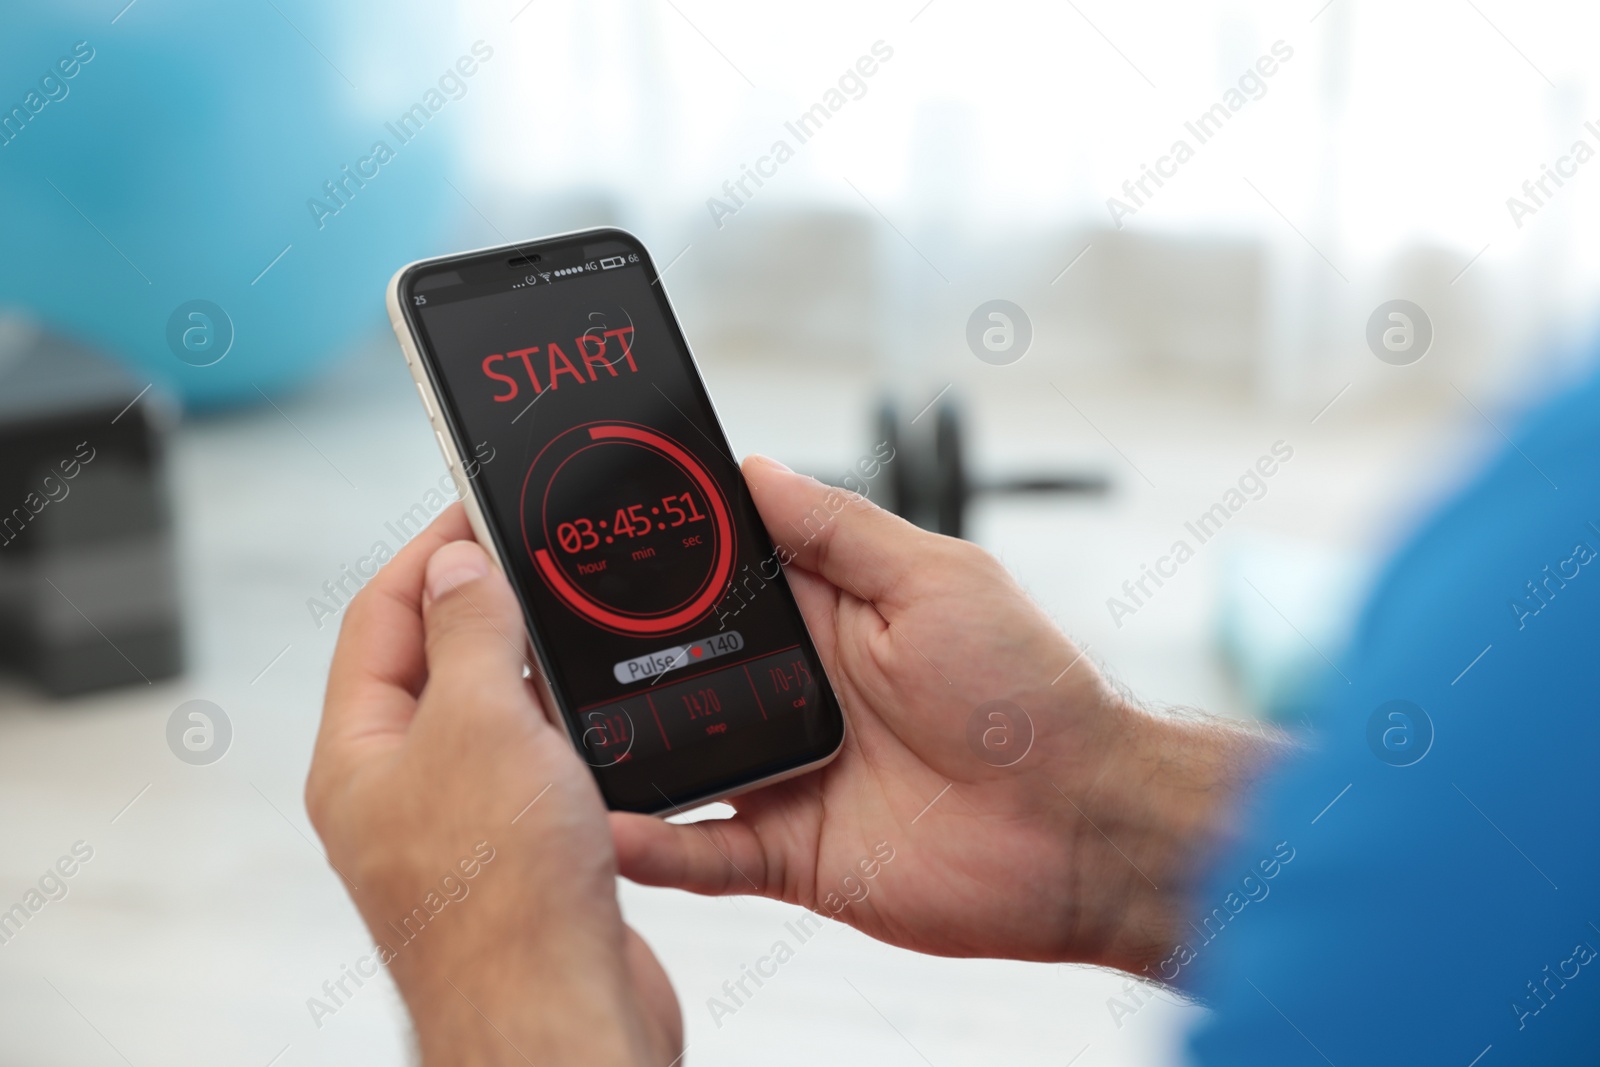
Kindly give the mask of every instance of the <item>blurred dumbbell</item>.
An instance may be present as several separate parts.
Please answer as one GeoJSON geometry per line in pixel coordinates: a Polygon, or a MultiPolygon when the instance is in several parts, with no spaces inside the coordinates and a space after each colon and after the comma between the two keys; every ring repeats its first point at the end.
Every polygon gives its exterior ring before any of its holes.
{"type": "Polygon", "coordinates": [[[929,530],[956,537],[964,537],[968,504],[977,496],[1056,494],[1103,494],[1110,489],[1109,479],[1101,472],[1018,475],[978,483],[967,472],[965,433],[958,403],[951,399],[941,399],[931,412],[924,412],[907,423],[902,421],[893,399],[883,398],[876,412],[874,444],[884,443],[883,455],[893,455],[872,480],[872,497],[884,507],[929,530]]]}
{"type": "Polygon", "coordinates": [[[108,359],[78,344],[14,320],[0,319],[0,642],[0,665],[30,678],[49,694],[64,696],[122,684],[150,682],[175,675],[182,665],[182,649],[173,516],[167,491],[166,451],[176,412],[108,359]]]}

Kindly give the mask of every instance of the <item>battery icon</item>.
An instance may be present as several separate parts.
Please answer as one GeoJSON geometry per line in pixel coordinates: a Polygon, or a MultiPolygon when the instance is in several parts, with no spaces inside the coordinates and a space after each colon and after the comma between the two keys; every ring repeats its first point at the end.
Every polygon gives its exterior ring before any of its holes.
{"type": "Polygon", "coordinates": [[[626,266],[626,259],[622,256],[611,256],[600,259],[600,265],[603,270],[608,270],[626,266]]]}

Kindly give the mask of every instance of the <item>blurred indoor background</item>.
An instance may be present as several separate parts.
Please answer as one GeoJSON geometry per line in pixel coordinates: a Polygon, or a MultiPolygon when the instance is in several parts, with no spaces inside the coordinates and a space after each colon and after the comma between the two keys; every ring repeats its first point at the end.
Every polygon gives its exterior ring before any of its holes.
{"type": "MultiPolygon", "coordinates": [[[[1600,280],[1600,163],[1600,76],[1591,57],[1600,11],[1560,0],[997,2],[739,4],[722,0],[566,0],[324,5],[305,0],[54,0],[49,11],[8,12],[0,56],[0,492],[0,761],[0,909],[12,906],[78,841],[94,854],[0,951],[0,1064],[403,1064],[405,1019],[391,986],[375,982],[319,1026],[306,1002],[371,944],[311,831],[300,798],[337,625],[311,604],[440,479],[443,465],[383,314],[383,284],[407,260],[593,225],[624,225],[652,247],[734,444],[827,477],[873,449],[885,400],[900,411],[907,462],[937,483],[936,425],[959,426],[966,484],[1103,478],[1105,493],[974,493],[963,532],[994,551],[1107,671],[1146,701],[1260,717],[1333,657],[1373,562],[1515,425],[1520,410],[1584,369],[1600,280]],[[1124,593],[1275,444],[1292,457],[1153,596],[1124,593]],[[1032,335],[1024,350],[979,359],[968,322],[991,299],[1016,304],[1032,335]],[[186,762],[168,724],[188,701],[207,701],[226,718],[214,763],[186,762]],[[1420,309],[1421,358],[1381,358],[1368,323],[1392,299],[1420,309]],[[69,481],[54,471],[82,441],[95,453],[69,481]]],[[[734,1018],[713,1022],[705,1001],[777,934],[785,906],[624,887],[624,906],[678,984],[694,1064],[1171,1064],[1199,1009],[1089,968],[923,959],[833,927],[734,1018]]]]}

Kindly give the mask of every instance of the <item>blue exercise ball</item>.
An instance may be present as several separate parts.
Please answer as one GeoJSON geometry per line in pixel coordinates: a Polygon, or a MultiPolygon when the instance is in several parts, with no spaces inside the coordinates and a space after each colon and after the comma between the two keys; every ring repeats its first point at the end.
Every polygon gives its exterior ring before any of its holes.
{"type": "Polygon", "coordinates": [[[427,24],[432,15],[371,3],[329,5],[287,0],[224,6],[192,0],[137,0],[126,7],[68,0],[10,10],[0,47],[0,183],[6,216],[0,239],[0,308],[18,310],[51,328],[89,342],[198,409],[256,401],[306,382],[383,321],[382,286],[401,262],[434,252],[453,193],[446,179],[461,103],[397,129],[393,125],[472,44],[427,24]],[[392,54],[374,56],[372,40],[402,38],[392,54]]]}

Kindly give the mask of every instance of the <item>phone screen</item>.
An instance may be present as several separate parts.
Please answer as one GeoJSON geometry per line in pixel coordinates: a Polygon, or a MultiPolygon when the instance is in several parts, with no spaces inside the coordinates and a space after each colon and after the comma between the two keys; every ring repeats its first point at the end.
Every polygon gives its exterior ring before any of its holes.
{"type": "Polygon", "coordinates": [[[571,732],[612,809],[665,812],[825,758],[836,750],[844,730],[838,705],[647,252],[621,230],[592,232],[419,265],[403,276],[399,293],[477,498],[524,607],[547,677],[571,732]]]}

